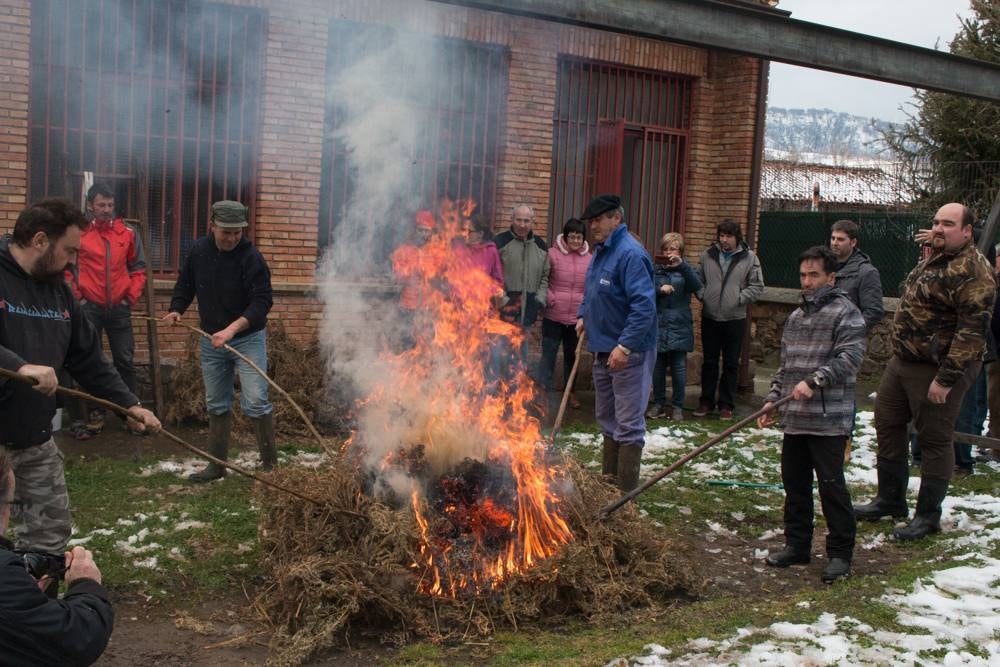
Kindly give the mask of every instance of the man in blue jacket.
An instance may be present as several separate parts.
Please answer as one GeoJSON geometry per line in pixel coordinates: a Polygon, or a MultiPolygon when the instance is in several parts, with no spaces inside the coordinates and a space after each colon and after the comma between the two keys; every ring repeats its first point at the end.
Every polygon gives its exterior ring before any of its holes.
{"type": "Polygon", "coordinates": [[[588,348],[594,355],[593,375],[596,392],[596,417],[604,435],[602,472],[614,479],[623,492],[637,487],[645,430],[644,409],[648,402],[656,353],[657,327],[652,263],[647,252],[629,233],[624,221],[624,210],[618,195],[604,194],[592,200],[579,218],[588,224],[595,245],[594,256],[586,275],[583,301],[578,311],[577,333],[586,331],[588,348]]]}
{"type": "MultiPolygon", "coordinates": [[[[196,242],[186,259],[174,288],[169,313],[163,318],[166,323],[176,323],[197,295],[201,328],[211,335],[211,341],[202,338],[200,352],[209,423],[210,454],[221,460],[227,459],[231,427],[231,412],[234,395],[234,373],[239,372],[241,389],[241,410],[253,421],[263,469],[271,470],[276,462],[273,414],[266,381],[247,363],[222,346],[228,344],[266,371],[266,319],[272,304],[272,288],[269,268],[259,251],[242,234],[248,224],[246,206],[234,201],[219,201],[212,205],[211,233],[196,242]]],[[[224,477],[225,468],[210,462],[204,470],[189,477],[194,482],[204,482],[224,477]]]]}

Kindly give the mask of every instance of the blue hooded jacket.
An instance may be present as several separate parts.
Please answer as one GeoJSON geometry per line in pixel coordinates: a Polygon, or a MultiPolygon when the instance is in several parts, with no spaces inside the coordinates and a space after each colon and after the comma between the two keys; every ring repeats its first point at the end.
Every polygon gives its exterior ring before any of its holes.
{"type": "Polygon", "coordinates": [[[655,349],[657,338],[657,325],[652,263],[647,252],[629,233],[625,224],[620,224],[603,243],[597,245],[586,275],[583,300],[578,311],[578,317],[583,317],[587,338],[587,349],[594,353],[610,353],[619,343],[633,352],[643,352],[655,349]]]}

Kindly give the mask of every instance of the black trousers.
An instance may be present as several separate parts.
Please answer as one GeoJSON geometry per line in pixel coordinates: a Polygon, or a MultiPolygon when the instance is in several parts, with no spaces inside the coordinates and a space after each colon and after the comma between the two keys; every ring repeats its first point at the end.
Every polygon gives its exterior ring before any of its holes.
{"type": "Polygon", "coordinates": [[[735,407],[735,396],[737,391],[740,354],[747,319],[728,321],[716,321],[703,317],[701,334],[703,353],[701,376],[701,395],[699,403],[714,408],[717,404],[720,409],[727,408],[731,410],[735,407]],[[719,375],[719,362],[720,352],[722,356],[722,369],[721,382],[719,375]],[[718,386],[718,400],[716,404],[716,390],[718,386]]]}
{"type": "Polygon", "coordinates": [[[829,530],[826,542],[826,555],[830,558],[852,559],[856,535],[856,523],[843,471],[846,436],[830,436],[785,434],[782,447],[781,471],[785,494],[784,516],[786,547],[802,553],[810,553],[814,528],[812,482],[814,472],[818,481],[821,506],[829,530]]]}

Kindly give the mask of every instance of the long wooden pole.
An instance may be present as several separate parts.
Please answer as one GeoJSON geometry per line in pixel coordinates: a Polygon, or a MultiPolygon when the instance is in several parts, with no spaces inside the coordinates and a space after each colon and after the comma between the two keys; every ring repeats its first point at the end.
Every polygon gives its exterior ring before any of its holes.
{"type": "MultiPolygon", "coordinates": [[[[223,347],[237,356],[253,368],[272,387],[281,394],[298,413],[313,436],[328,455],[334,455],[300,406],[285,390],[274,382],[262,369],[246,356],[228,344],[224,344],[223,347]]],[[[182,322],[177,322],[176,324],[187,328],[210,340],[212,336],[198,327],[182,322]]],[[[133,315],[137,319],[154,319],[147,316],[133,315]]]]}
{"type": "MultiPolygon", "coordinates": [[[[170,440],[199,456],[270,487],[279,490],[316,505],[324,505],[322,501],[315,499],[244,469],[212,455],[188,443],[165,429],[161,429],[158,433],[170,440]]],[[[85,392],[57,385],[56,392],[65,395],[82,399],[110,410],[126,418],[130,417],[128,409],[109,401],[94,396],[85,392]]],[[[5,369],[0,368],[0,376],[25,383],[33,386],[37,384],[37,379],[5,369]]]]}
{"type": "Polygon", "coordinates": [[[565,412],[578,370],[586,335],[584,331],[579,337],[575,352],[575,359],[570,374],[566,379],[566,383],[559,409],[550,435],[550,441],[554,444],[561,427],[565,412]]]}
{"type": "MultiPolygon", "coordinates": [[[[157,321],[151,317],[147,321],[147,334],[155,412],[161,416],[165,408],[157,328],[157,321]]],[[[139,229],[146,257],[145,269],[146,279],[145,297],[147,313],[151,316],[156,313],[154,279],[152,266],[151,245],[151,233],[148,223],[137,219],[128,219],[124,222],[134,223],[139,229]]]]}
{"type": "Polygon", "coordinates": [[[636,497],[647,490],[668,475],[716,444],[754,421],[759,417],[773,410],[792,399],[792,395],[790,394],[772,403],[770,407],[764,407],[734,424],[676,461],[667,468],[649,479],[644,483],[607,506],[601,510],[601,519],[606,518],[636,497]]]}

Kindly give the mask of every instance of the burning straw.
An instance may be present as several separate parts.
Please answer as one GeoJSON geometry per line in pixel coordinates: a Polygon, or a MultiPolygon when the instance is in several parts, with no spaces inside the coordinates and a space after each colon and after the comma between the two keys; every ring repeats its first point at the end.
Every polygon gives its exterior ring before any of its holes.
{"type": "Polygon", "coordinates": [[[453,598],[419,592],[427,570],[420,565],[421,531],[408,505],[395,509],[363,492],[363,477],[340,460],[336,466],[320,470],[282,469],[275,478],[329,502],[322,508],[260,487],[257,492],[261,507],[260,538],[270,584],[257,598],[257,607],[275,629],[273,664],[297,666],[328,647],[342,646],[360,636],[398,645],[416,638],[448,643],[486,636],[498,630],[557,624],[577,616],[599,623],[632,609],[661,606],[699,593],[704,583],[693,560],[695,552],[679,539],[668,538],[631,505],[607,521],[598,521],[600,508],[617,497],[617,489],[573,463],[563,465],[576,490],[562,501],[568,524],[576,538],[551,557],[499,583],[496,588],[480,595],[453,598]]]}

